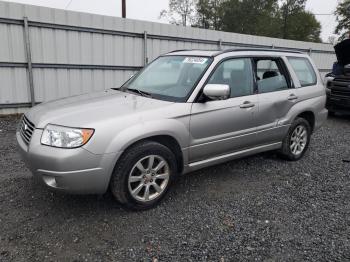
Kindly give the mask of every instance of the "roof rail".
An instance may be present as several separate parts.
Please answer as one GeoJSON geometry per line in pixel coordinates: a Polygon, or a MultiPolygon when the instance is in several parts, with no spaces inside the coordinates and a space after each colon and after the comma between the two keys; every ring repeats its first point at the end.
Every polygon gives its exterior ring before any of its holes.
{"type": "Polygon", "coordinates": [[[177,50],[174,50],[167,53],[166,54],[174,53],[175,52],[190,51],[200,51],[207,52],[205,51],[212,52],[219,52],[222,50],[210,49],[181,49],[177,50]]]}
{"type": "Polygon", "coordinates": [[[236,48],[232,49],[226,49],[219,52],[215,55],[218,55],[229,52],[249,51],[259,51],[276,52],[280,52],[293,53],[302,54],[302,52],[300,51],[295,51],[286,49],[282,49],[274,48],[275,49],[269,48],[236,48]]]}
{"type": "Polygon", "coordinates": [[[187,51],[193,51],[193,49],[181,49],[177,50],[173,50],[167,53],[167,54],[176,52],[187,51]]]}
{"type": "Polygon", "coordinates": [[[206,51],[217,52],[213,54],[210,56],[213,57],[226,53],[231,52],[252,51],[257,51],[276,52],[281,52],[290,53],[301,54],[304,52],[300,51],[293,50],[274,48],[230,48],[232,49],[218,50],[211,50],[191,49],[186,49],[174,50],[167,53],[164,55],[176,52],[189,51],[206,51]]]}

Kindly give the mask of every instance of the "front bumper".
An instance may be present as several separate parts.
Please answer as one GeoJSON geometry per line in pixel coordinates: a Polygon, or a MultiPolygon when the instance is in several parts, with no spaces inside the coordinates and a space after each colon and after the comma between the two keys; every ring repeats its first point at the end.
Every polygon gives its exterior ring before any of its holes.
{"type": "Polygon", "coordinates": [[[328,94],[327,97],[327,102],[326,106],[329,111],[338,112],[342,111],[350,113],[350,96],[346,97],[347,96],[335,96],[331,94],[328,94]]]}
{"type": "Polygon", "coordinates": [[[115,164],[121,153],[102,154],[98,155],[90,152],[83,148],[69,149],[54,148],[40,144],[42,129],[35,129],[29,145],[24,142],[18,131],[16,135],[20,153],[26,164],[33,174],[34,178],[38,180],[50,188],[56,190],[76,194],[101,194],[105,193],[108,187],[111,175],[115,164]]]}

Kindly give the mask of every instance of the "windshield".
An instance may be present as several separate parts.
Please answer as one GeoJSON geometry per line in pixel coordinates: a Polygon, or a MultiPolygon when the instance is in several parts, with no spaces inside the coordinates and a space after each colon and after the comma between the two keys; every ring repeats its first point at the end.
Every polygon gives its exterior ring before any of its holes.
{"type": "Polygon", "coordinates": [[[141,94],[147,94],[155,98],[173,101],[185,102],[202,75],[210,64],[213,59],[206,57],[202,57],[170,56],[166,56],[164,57],[160,57],[153,62],[141,71],[141,72],[124,84],[122,88],[137,91],[141,94]]]}

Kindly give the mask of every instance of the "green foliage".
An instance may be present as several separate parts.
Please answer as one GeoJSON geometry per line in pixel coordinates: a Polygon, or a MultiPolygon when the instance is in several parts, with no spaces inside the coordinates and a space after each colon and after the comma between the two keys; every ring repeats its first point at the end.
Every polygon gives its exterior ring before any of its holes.
{"type": "Polygon", "coordinates": [[[175,13],[181,17],[188,10],[196,10],[187,15],[191,18],[191,25],[198,27],[238,33],[264,36],[289,39],[304,41],[320,42],[321,26],[313,14],[305,10],[305,6],[306,0],[205,0],[170,0],[169,13],[173,18],[175,13]],[[184,3],[191,7],[183,8],[184,3]]]}
{"type": "Polygon", "coordinates": [[[266,36],[274,37],[278,37],[278,32],[277,28],[279,27],[278,14],[278,0],[246,0],[242,1],[238,0],[231,0],[223,3],[224,15],[223,13],[222,29],[226,31],[247,34],[266,36]]]}
{"type": "Polygon", "coordinates": [[[282,29],[282,33],[281,36],[286,39],[290,39],[304,41],[321,42],[320,36],[321,32],[321,26],[319,22],[318,22],[313,14],[306,11],[303,11],[295,13],[288,18],[287,27],[282,29]]]}
{"type": "Polygon", "coordinates": [[[335,13],[338,24],[335,30],[335,33],[341,35],[339,40],[342,40],[348,37],[349,37],[350,31],[350,0],[344,0],[339,3],[335,13]]]}
{"type": "Polygon", "coordinates": [[[197,3],[197,11],[199,19],[197,25],[201,27],[238,33],[290,39],[304,41],[320,42],[321,26],[313,14],[305,10],[305,6],[306,0],[286,0],[282,2],[275,0],[199,0],[197,3]]]}
{"type": "Polygon", "coordinates": [[[285,39],[291,39],[296,40],[317,42],[321,42],[320,36],[321,30],[321,26],[312,13],[306,11],[305,8],[306,0],[285,0],[282,4],[280,11],[280,17],[282,25],[281,32],[281,37],[285,39]]]}
{"type": "Polygon", "coordinates": [[[220,30],[222,29],[222,18],[224,13],[223,6],[224,0],[198,0],[196,7],[197,9],[197,20],[195,26],[201,27],[202,28],[220,30]]]}

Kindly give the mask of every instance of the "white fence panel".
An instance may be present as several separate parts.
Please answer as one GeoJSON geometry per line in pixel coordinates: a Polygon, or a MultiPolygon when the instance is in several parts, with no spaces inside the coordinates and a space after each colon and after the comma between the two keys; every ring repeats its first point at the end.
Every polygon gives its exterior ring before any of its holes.
{"type": "Polygon", "coordinates": [[[149,62],[161,54],[180,49],[219,49],[220,45],[224,49],[246,47],[280,48],[309,52],[323,75],[331,69],[333,63],[336,59],[332,46],[328,44],[303,42],[223,32],[119,18],[40,7],[0,1],[0,79],[1,83],[0,94],[0,114],[2,109],[13,108],[29,107],[31,102],[31,85],[28,77],[29,65],[28,57],[31,58],[32,65],[34,98],[36,103],[50,100],[119,86],[144,65],[145,59],[149,62]],[[26,42],[25,34],[24,17],[28,18],[29,43],[26,42]],[[31,54],[26,54],[26,44],[30,44],[31,54]],[[145,32],[148,37],[145,42],[145,32]]]}

